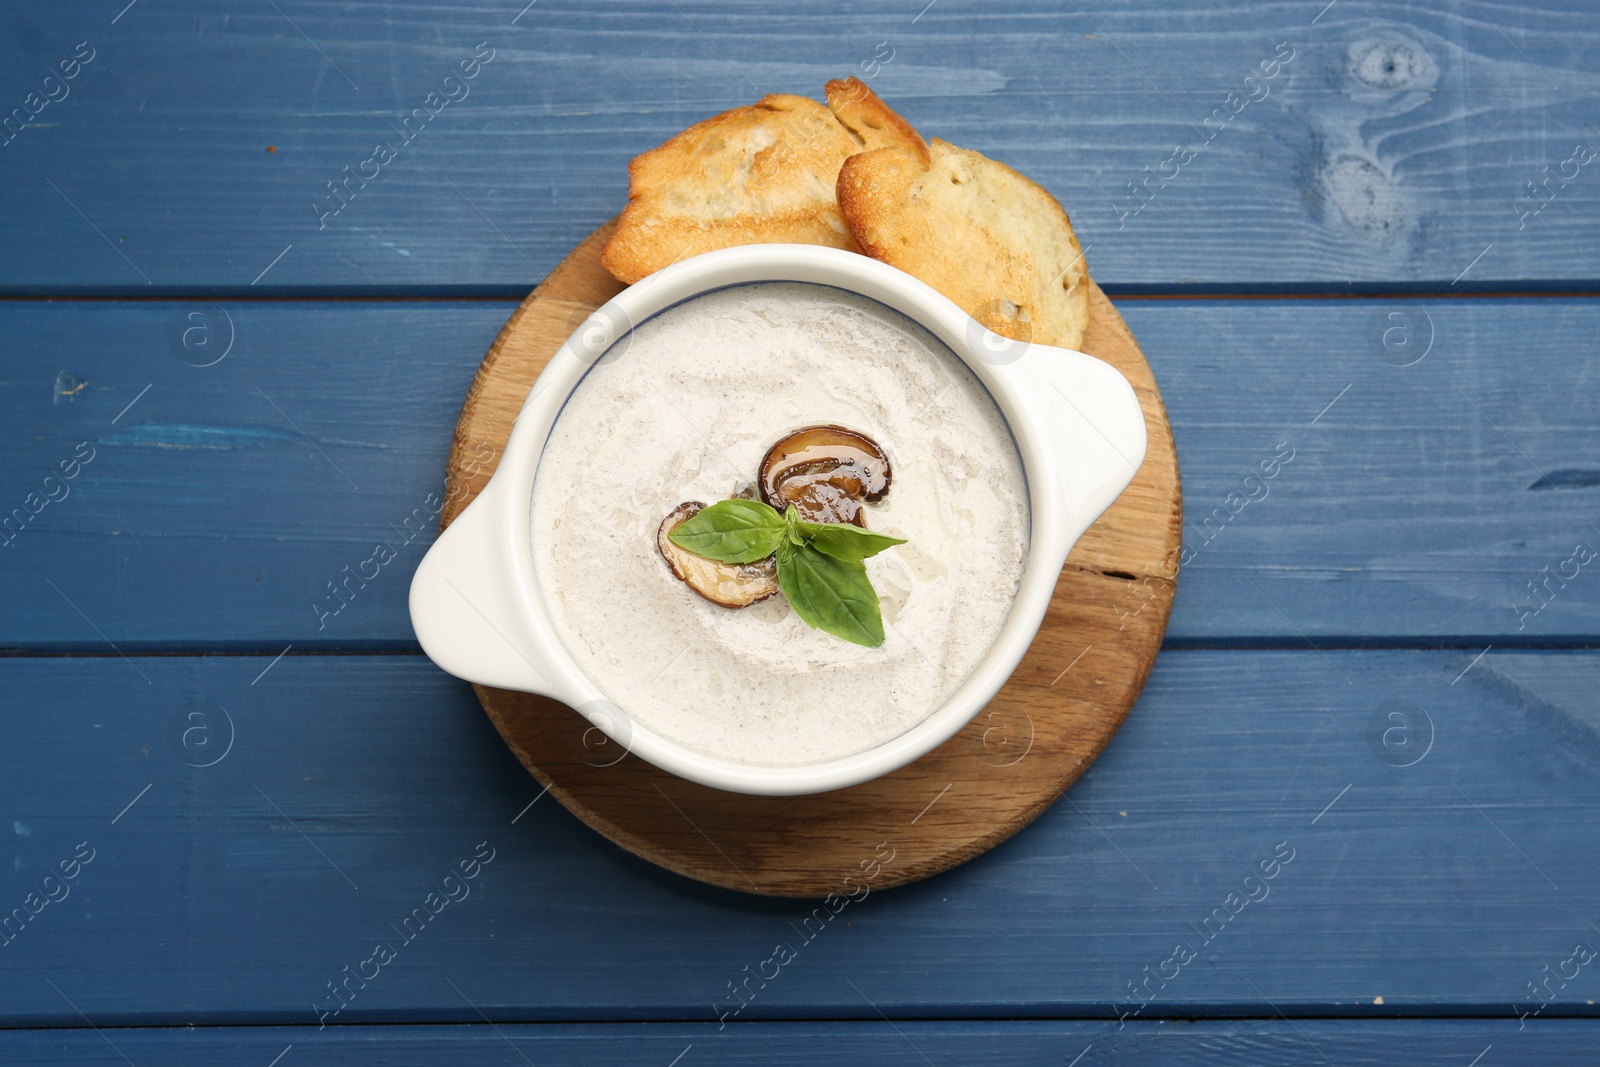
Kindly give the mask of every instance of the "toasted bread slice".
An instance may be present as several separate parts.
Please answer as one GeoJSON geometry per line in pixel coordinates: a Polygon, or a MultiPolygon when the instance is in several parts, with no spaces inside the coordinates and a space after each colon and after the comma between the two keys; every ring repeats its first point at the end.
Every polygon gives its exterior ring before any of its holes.
{"type": "Polygon", "coordinates": [[[770,242],[794,242],[856,248],[834,200],[834,180],[844,160],[859,147],[828,109],[807,97],[770,94],[754,105],[736,108],[699,123],[631,161],[629,202],[602,253],[602,264],[621,281],[631,283],[686,256],[728,246],[770,242]]]}
{"type": "Polygon", "coordinates": [[[836,178],[844,159],[866,148],[892,144],[926,152],[919,134],[854,78],[830,83],[830,108],[806,97],[776,94],[701,122],[630,162],[629,202],[602,253],[602,264],[618,279],[629,284],[680,259],[714,249],[744,244],[782,242],[818,244],[859,251],[835,203],[836,178]]]}
{"type": "Polygon", "coordinates": [[[837,184],[837,201],[855,239],[865,252],[929,283],[993,332],[1013,339],[1078,349],[1087,324],[1089,277],[1067,214],[1049,192],[1005,165],[935,138],[926,166],[910,148],[884,148],[855,155],[843,164],[837,184]]]}
{"type": "Polygon", "coordinates": [[[916,153],[926,166],[929,157],[927,144],[916,130],[904,119],[881,101],[865,83],[853,77],[829,81],[824,88],[829,109],[859,144],[859,151],[869,151],[887,147],[901,147],[916,153]]]}

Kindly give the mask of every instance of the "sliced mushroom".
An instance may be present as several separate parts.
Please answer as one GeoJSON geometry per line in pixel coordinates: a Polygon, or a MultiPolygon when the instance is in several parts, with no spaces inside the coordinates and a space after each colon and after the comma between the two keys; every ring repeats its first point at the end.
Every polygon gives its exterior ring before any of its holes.
{"type": "Polygon", "coordinates": [[[673,575],[707,600],[724,607],[742,608],[774,596],[779,590],[774,559],[770,557],[750,564],[730,564],[701,557],[672,543],[668,536],[674,528],[691,518],[706,506],[701,502],[687,502],[679,505],[663,520],[658,530],[658,549],[673,575]]]}
{"type": "Polygon", "coordinates": [[[889,490],[891,474],[888,458],[874,441],[862,434],[836,426],[826,425],[802,429],[777,442],[762,460],[759,479],[764,501],[781,511],[792,502],[803,519],[814,522],[849,523],[866,526],[861,503],[879,501],[889,490]]]}

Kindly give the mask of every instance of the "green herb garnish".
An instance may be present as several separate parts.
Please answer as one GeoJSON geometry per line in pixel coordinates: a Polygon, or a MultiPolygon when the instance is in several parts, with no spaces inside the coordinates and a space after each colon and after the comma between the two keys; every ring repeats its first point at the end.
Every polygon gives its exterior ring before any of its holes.
{"type": "Polygon", "coordinates": [[[859,645],[878,648],[885,639],[879,602],[862,561],[888,548],[907,542],[847,524],[820,524],[801,520],[792,504],[782,514],[761,501],[730,498],[705,508],[667,534],[673,544],[702,557],[727,563],[746,564],[775,555],[778,583],[797,615],[810,626],[859,645]]]}
{"type": "Polygon", "coordinates": [[[737,498],[725,500],[704,509],[675,528],[669,536],[673,543],[699,556],[726,563],[743,564],[754,562],[774,554],[787,528],[784,518],[764,502],[737,498]]]}

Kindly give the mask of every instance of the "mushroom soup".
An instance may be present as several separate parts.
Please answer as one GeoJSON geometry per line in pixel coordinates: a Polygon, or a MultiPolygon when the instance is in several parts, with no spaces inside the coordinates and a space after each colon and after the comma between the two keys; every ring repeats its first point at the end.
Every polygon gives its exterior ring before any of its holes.
{"type": "Polygon", "coordinates": [[[982,660],[1006,622],[1023,570],[1029,535],[1026,485],[1014,441],[988,392],[943,343],[896,311],[833,287],[770,282],[725,289],[681,303],[638,327],[579,384],[554,425],[537,470],[530,521],[537,584],[551,621],[577,665],[632,719],[685,746],[725,759],[767,766],[823,762],[877,747],[935,712],[982,660]],[[707,504],[735,497],[763,501],[818,523],[849,523],[903,542],[862,562],[881,610],[882,644],[867,648],[808,625],[777,587],[770,558],[745,564],[719,563],[674,550],[666,535],[707,504]]]}

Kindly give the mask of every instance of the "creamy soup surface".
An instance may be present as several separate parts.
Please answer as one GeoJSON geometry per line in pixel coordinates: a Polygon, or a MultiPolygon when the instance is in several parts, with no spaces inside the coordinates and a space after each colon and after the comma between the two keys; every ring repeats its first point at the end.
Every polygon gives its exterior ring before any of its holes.
{"type": "Polygon", "coordinates": [[[692,299],[646,322],[621,342],[627,347],[589,372],[558,418],[538,467],[530,519],[537,583],[558,634],[577,663],[632,720],[701,753],[755,765],[810,765],[868,750],[908,730],[936,710],[984,658],[1008,617],[1023,570],[1029,535],[1027,495],[1021,464],[1008,428],[987,391],[945,346],[904,316],[867,299],[819,285],[770,283],[733,287],[692,299]],[[680,501],[715,503],[754,483],[764,453],[789,431],[829,423],[863,433],[878,443],[893,465],[890,491],[865,509],[867,527],[908,541],[865,561],[886,621],[884,646],[866,649],[805,625],[780,595],[740,610],[713,605],[674,577],[655,546],[658,526],[680,501]]]}

